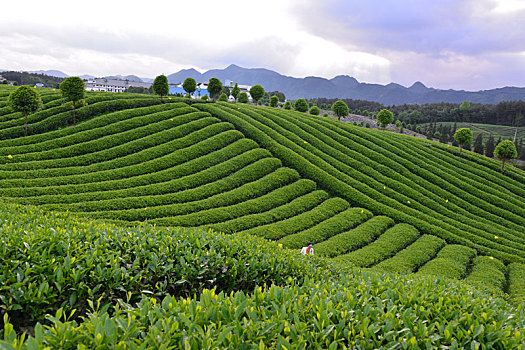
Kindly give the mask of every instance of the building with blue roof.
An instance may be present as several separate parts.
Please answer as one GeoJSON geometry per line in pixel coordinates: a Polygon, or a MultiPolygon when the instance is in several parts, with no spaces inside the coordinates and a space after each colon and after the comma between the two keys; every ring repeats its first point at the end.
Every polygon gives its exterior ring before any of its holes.
{"type": "MultiPolygon", "coordinates": [[[[169,94],[174,95],[178,94],[183,96],[186,95],[186,91],[180,86],[170,86],[169,89],[169,94]]],[[[205,95],[208,95],[208,91],[206,89],[198,88],[197,88],[193,95],[194,98],[200,98],[205,95]]]]}

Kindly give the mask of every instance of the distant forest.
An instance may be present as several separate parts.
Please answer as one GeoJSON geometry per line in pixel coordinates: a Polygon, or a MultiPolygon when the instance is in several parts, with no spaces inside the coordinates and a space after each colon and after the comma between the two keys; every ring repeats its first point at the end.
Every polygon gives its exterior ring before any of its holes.
{"type": "MultiPolygon", "coordinates": [[[[514,126],[525,126],[525,101],[507,101],[501,102],[495,105],[489,104],[472,104],[465,102],[461,104],[449,103],[436,103],[419,105],[415,104],[411,105],[384,106],[383,104],[369,101],[348,99],[343,99],[353,113],[366,115],[376,113],[381,109],[386,108],[392,111],[396,118],[407,124],[417,124],[441,122],[465,122],[514,126]]],[[[318,98],[309,100],[308,102],[316,105],[322,109],[331,106],[337,99],[318,98]]]]}
{"type": "Polygon", "coordinates": [[[23,72],[9,71],[4,72],[0,72],[0,75],[9,81],[15,82],[15,85],[34,85],[38,83],[42,83],[46,87],[54,88],[58,88],[60,83],[65,79],[63,78],[42,74],[23,72]]]}

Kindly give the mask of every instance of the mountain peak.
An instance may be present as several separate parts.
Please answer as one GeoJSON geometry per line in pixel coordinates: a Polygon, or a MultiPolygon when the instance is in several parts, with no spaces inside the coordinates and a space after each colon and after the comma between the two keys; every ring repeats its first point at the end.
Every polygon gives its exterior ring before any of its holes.
{"type": "Polygon", "coordinates": [[[422,83],[423,82],[417,81],[413,83],[411,87],[410,85],[410,89],[415,88],[428,88],[422,83]]]}
{"type": "Polygon", "coordinates": [[[235,64],[231,64],[224,69],[226,70],[238,69],[243,68],[235,64]]]}

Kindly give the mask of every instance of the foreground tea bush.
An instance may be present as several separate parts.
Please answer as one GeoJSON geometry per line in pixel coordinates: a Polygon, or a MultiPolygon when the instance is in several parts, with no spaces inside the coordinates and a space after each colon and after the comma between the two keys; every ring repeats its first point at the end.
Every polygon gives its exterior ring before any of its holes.
{"type": "MultiPolygon", "coordinates": [[[[38,321],[43,321],[45,313],[53,313],[61,307],[69,314],[75,308],[77,316],[84,314],[88,305],[86,301],[102,298],[104,308],[112,308],[119,298],[134,304],[143,295],[162,298],[169,294],[173,296],[186,296],[201,292],[205,288],[215,288],[220,291],[251,290],[256,286],[266,283],[282,284],[290,278],[301,281],[306,277],[317,275],[317,267],[327,265],[318,259],[311,264],[304,264],[299,257],[290,255],[261,239],[245,235],[225,235],[204,231],[189,230],[157,229],[151,226],[123,228],[107,224],[79,221],[65,213],[46,213],[34,208],[0,203],[0,255],[2,259],[0,267],[0,316],[7,312],[17,328],[31,325],[38,321]]],[[[323,275],[331,275],[330,268],[325,266],[323,275]]]]}
{"type": "Polygon", "coordinates": [[[420,276],[388,275],[341,268],[314,257],[305,257],[258,238],[245,235],[224,235],[204,231],[159,229],[149,226],[126,228],[99,222],[80,221],[66,213],[49,213],[33,208],[0,203],[0,233],[2,261],[0,267],[1,313],[0,349],[19,349],[59,348],[63,349],[226,348],[260,349],[268,348],[291,349],[322,348],[463,348],[522,349],[525,342],[525,312],[522,307],[513,308],[497,295],[491,295],[463,283],[420,276]],[[30,329],[31,336],[21,332],[30,329]]]}

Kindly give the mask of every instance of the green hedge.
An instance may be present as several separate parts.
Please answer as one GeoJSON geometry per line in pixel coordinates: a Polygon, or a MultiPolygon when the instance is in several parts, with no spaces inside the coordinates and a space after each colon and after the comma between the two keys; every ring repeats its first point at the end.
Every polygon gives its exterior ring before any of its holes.
{"type": "MultiPolygon", "coordinates": [[[[0,148],[0,155],[19,155],[35,152],[49,151],[55,149],[59,149],[55,151],[63,151],[63,148],[73,146],[110,135],[118,134],[128,130],[160,121],[196,111],[197,110],[185,105],[181,106],[176,104],[164,104],[147,107],[138,108],[116,112],[96,118],[111,122],[101,123],[99,127],[94,123],[90,123],[90,129],[85,129],[75,133],[53,138],[48,138],[46,141],[41,138],[36,143],[8,146],[4,146],[0,148]],[[160,112],[171,111],[168,114],[160,112]]],[[[59,158],[56,155],[51,158],[59,158]]],[[[19,140],[27,140],[24,138],[19,140]]],[[[45,159],[49,157],[41,157],[45,159]]],[[[55,135],[60,133],[54,133],[55,135]]]]}
{"type": "MultiPolygon", "coordinates": [[[[47,132],[43,134],[31,135],[21,138],[0,140],[0,147],[17,147],[23,145],[27,145],[30,147],[34,147],[40,143],[72,135],[80,132],[98,128],[124,120],[128,117],[128,113],[137,113],[137,115],[144,114],[148,109],[156,112],[168,109],[172,109],[189,108],[185,103],[173,103],[169,104],[154,105],[143,107],[139,107],[127,110],[108,113],[85,121],[81,123],[64,128],[47,132]]],[[[191,109],[191,111],[195,111],[195,109],[191,109]]]]}
{"type": "MultiPolygon", "coordinates": [[[[74,212],[83,211],[81,212],[120,210],[132,209],[179,203],[179,204],[203,200],[209,197],[217,196],[225,192],[234,197],[234,190],[244,185],[258,180],[264,176],[269,174],[281,167],[281,162],[275,158],[265,158],[247,165],[237,172],[232,173],[233,167],[239,165],[230,163],[230,168],[224,170],[225,177],[218,179],[214,183],[213,179],[206,178],[207,183],[197,187],[183,190],[175,191],[173,187],[167,187],[165,182],[154,187],[158,190],[162,189],[159,187],[164,187],[164,193],[151,195],[147,193],[148,188],[142,189],[135,188],[122,190],[123,194],[117,193],[114,198],[102,199],[98,199],[98,193],[92,193],[87,202],[83,200],[76,203],[64,205],[65,204],[47,205],[46,208],[53,209],[68,210],[74,212]],[[135,195],[129,193],[133,191],[135,195]]],[[[187,179],[181,180],[188,186],[187,179]]]]}
{"type": "Polygon", "coordinates": [[[385,231],[388,227],[393,225],[394,222],[391,218],[383,216],[375,216],[353,229],[336,234],[325,241],[317,245],[315,250],[316,254],[329,257],[333,257],[344,254],[359,248],[371,242],[385,231]]]}
{"type": "Polygon", "coordinates": [[[216,118],[208,117],[200,111],[183,115],[173,120],[165,119],[172,114],[168,111],[150,116],[153,121],[144,126],[119,133],[102,137],[57,149],[18,155],[13,155],[9,165],[0,166],[1,170],[32,170],[53,167],[53,168],[86,165],[111,159],[139,151],[184,136],[188,133],[201,129],[205,126],[218,122],[216,118]],[[158,118],[162,121],[155,121],[154,117],[158,118]]]}
{"type": "MultiPolygon", "coordinates": [[[[138,166],[134,165],[104,172],[99,172],[101,182],[83,183],[81,182],[94,180],[94,173],[88,175],[71,177],[69,185],[61,185],[41,187],[15,188],[0,188],[0,194],[4,196],[18,197],[23,196],[35,196],[57,194],[74,194],[95,191],[113,190],[134,187],[139,183],[143,185],[149,183],[145,179],[152,176],[156,178],[158,174],[151,174],[160,171],[167,170],[177,165],[185,163],[192,159],[204,156],[214,151],[222,148],[244,137],[236,130],[228,130],[203,140],[203,135],[208,135],[212,128],[219,132],[221,128],[231,129],[227,124],[219,123],[208,127],[162,146],[159,157],[147,161],[138,166]],[[170,149],[173,153],[167,153],[170,149]],[[110,181],[110,177],[116,179],[110,181]]],[[[182,171],[187,175],[193,173],[193,169],[186,169],[182,171]]]]}
{"type": "Polygon", "coordinates": [[[243,216],[217,224],[209,225],[209,228],[219,232],[227,232],[225,233],[245,231],[251,228],[259,227],[291,218],[303,213],[310,213],[313,208],[328,197],[328,195],[325,191],[318,190],[306,194],[300,197],[295,198],[288,203],[272,208],[267,211],[243,216]]]}
{"type": "Polygon", "coordinates": [[[0,203],[0,239],[4,242],[0,247],[0,277],[2,292],[0,296],[0,321],[6,312],[17,326],[31,326],[37,321],[45,322],[44,316],[62,307],[69,314],[76,308],[76,315],[84,315],[89,306],[87,299],[100,302],[104,309],[115,307],[118,299],[133,303],[142,295],[162,298],[169,294],[176,296],[189,296],[211,287],[228,292],[241,289],[249,290],[264,283],[283,284],[290,278],[299,282],[314,274],[315,266],[323,266],[327,276],[332,273],[323,261],[312,261],[310,266],[281,250],[276,251],[277,246],[247,235],[225,235],[204,231],[173,229],[155,229],[151,226],[130,227],[126,228],[96,222],[80,221],[67,213],[49,213],[36,208],[0,203]]]}
{"type": "MultiPolygon", "coordinates": [[[[344,141],[337,132],[331,131],[319,125],[315,118],[300,118],[293,114],[294,118],[290,118],[289,122],[285,116],[292,113],[281,112],[265,113],[263,109],[260,113],[290,132],[299,136],[315,147],[315,151],[342,172],[361,182],[380,190],[383,195],[387,195],[401,203],[411,202],[411,207],[468,232],[468,231],[487,238],[498,235],[500,241],[507,240],[512,240],[516,243],[510,245],[521,244],[525,249],[525,239],[519,239],[505,227],[497,228],[487,226],[495,226],[494,222],[486,221],[482,223],[478,216],[474,216],[465,224],[465,218],[457,214],[455,210],[447,208],[445,199],[436,195],[402,176],[395,173],[396,164],[392,160],[380,153],[372,152],[367,148],[355,143],[344,145],[344,141]],[[387,189],[381,188],[386,185],[387,189]],[[474,226],[478,230],[473,230],[474,226]],[[307,125],[310,122],[312,126],[307,125]]],[[[506,211],[500,210],[497,215],[503,216],[502,212],[525,224],[525,219],[506,211]]],[[[494,221],[499,223],[500,217],[493,216],[494,221]]],[[[293,139],[292,134],[286,134],[289,138],[293,139]]],[[[463,212],[470,216],[468,210],[463,212]]],[[[517,232],[522,233],[521,227],[517,232]]],[[[425,180],[425,184],[431,183],[425,180]]]]}
{"type": "Polygon", "coordinates": [[[513,308],[502,298],[488,294],[464,283],[421,276],[386,275],[340,268],[315,257],[303,257],[265,240],[242,234],[224,235],[205,231],[157,228],[145,225],[133,228],[79,220],[66,213],[48,213],[34,208],[0,204],[0,237],[5,244],[0,245],[1,314],[0,349],[37,348],[81,349],[88,348],[287,348],[407,348],[472,348],[519,349],[525,341],[523,331],[524,308],[513,308]],[[26,329],[32,329],[31,335],[20,335],[26,329]]]}
{"type": "MultiPolygon", "coordinates": [[[[286,133],[286,137],[279,133],[280,127],[266,118],[257,116],[256,108],[244,106],[242,111],[232,109],[226,104],[198,106],[199,108],[205,110],[222,119],[232,123],[250,137],[269,150],[287,165],[297,169],[304,177],[314,179],[322,188],[338,195],[352,203],[362,206],[378,214],[386,215],[396,220],[414,225],[422,231],[442,237],[453,243],[470,246],[482,252],[489,252],[508,261],[520,261],[524,259],[523,251],[516,249],[511,245],[506,245],[504,241],[496,241],[493,235],[486,233],[483,237],[470,233],[470,230],[459,230],[440,220],[436,220],[432,215],[427,215],[411,208],[414,203],[401,203],[379,194],[384,190],[382,184],[373,188],[344,174],[325,161],[314,155],[318,149],[299,139],[292,133],[286,133]]],[[[292,113],[284,111],[279,113],[292,113]]]]}
{"type": "Polygon", "coordinates": [[[497,290],[502,290],[505,288],[506,276],[505,278],[506,267],[502,262],[490,256],[479,256],[473,259],[473,266],[470,274],[465,281],[478,283],[481,286],[493,288],[497,290]]]}
{"type": "Polygon", "coordinates": [[[508,266],[508,292],[512,301],[517,305],[525,303],[525,264],[513,263],[508,266]]]}
{"type": "Polygon", "coordinates": [[[374,270],[401,273],[409,273],[415,271],[426,262],[433,258],[436,254],[446,243],[444,240],[434,236],[428,235],[423,235],[410,245],[399,252],[393,257],[383,261],[373,267],[374,270]]]}
{"type": "MultiPolygon", "coordinates": [[[[30,204],[64,204],[114,199],[145,195],[157,195],[177,192],[199,187],[218,180],[228,177],[229,181],[237,181],[241,175],[248,172],[252,164],[264,159],[272,157],[268,151],[258,148],[256,143],[248,139],[240,139],[218,150],[167,169],[135,177],[128,180],[134,186],[120,189],[73,194],[55,195],[48,195],[33,197],[19,197],[15,199],[17,203],[30,204]]],[[[277,159],[271,158],[275,161],[281,164],[277,159]]],[[[274,162],[266,164],[273,166],[274,162]]]]}
{"type": "Polygon", "coordinates": [[[280,239],[279,242],[289,248],[300,248],[310,242],[315,243],[319,243],[328,239],[333,236],[346,231],[356,226],[372,217],[372,213],[361,208],[349,208],[323,221],[312,227],[294,234],[289,235],[280,239]]]}
{"type": "Polygon", "coordinates": [[[369,267],[389,258],[399,251],[403,249],[419,237],[419,233],[416,228],[410,225],[401,223],[394,226],[388,229],[373,242],[359,249],[347,254],[341,255],[333,259],[335,262],[355,265],[361,267],[369,267]]]}
{"type": "MultiPolygon", "coordinates": [[[[159,104],[159,101],[155,99],[146,99],[119,99],[106,101],[98,102],[77,109],[75,120],[77,123],[98,115],[109,113],[122,110],[159,104]]],[[[38,112],[32,115],[32,122],[28,126],[29,135],[42,133],[67,126],[73,122],[73,114],[69,111],[58,113],[53,107],[42,112],[38,112]]],[[[17,120],[19,125],[0,130],[0,139],[21,137],[25,135],[25,130],[22,118],[17,120]]],[[[64,108],[61,105],[57,109],[64,108]]]]}
{"type": "Polygon", "coordinates": [[[347,138],[341,137],[342,130],[338,127],[326,128],[318,126],[327,122],[314,120],[307,118],[297,118],[297,125],[307,124],[311,126],[309,132],[319,136],[322,132],[329,135],[336,141],[331,144],[352,156],[351,160],[359,161],[354,166],[362,171],[366,171],[368,176],[372,176],[388,186],[382,193],[390,196],[399,192],[409,195],[431,209],[429,213],[436,212],[437,217],[461,228],[466,216],[469,217],[468,225],[492,234],[513,239],[517,236],[525,237],[522,232],[521,226],[525,221],[520,215],[509,214],[509,210],[515,213],[522,211],[523,199],[520,205],[508,208],[504,210],[481,201],[483,209],[477,208],[474,204],[480,202],[479,198],[484,198],[484,193],[488,193],[494,189],[477,191],[477,197],[467,194],[460,181],[460,186],[453,185],[458,182],[458,178],[450,175],[453,169],[447,168],[442,171],[420,154],[414,154],[398,157],[390,151],[400,149],[404,151],[415,148],[408,142],[402,145],[395,145],[394,141],[383,136],[376,136],[374,140],[387,139],[380,147],[357,136],[360,132],[352,133],[346,133],[347,138]],[[501,225],[501,216],[506,216],[520,224],[511,222],[501,225]],[[509,227],[515,231],[509,234],[509,227]],[[369,167],[373,167],[376,171],[371,171],[369,167]],[[406,189],[408,183],[411,189],[406,189]],[[382,175],[389,174],[388,178],[382,175]],[[494,214],[485,210],[496,212],[494,214]]]}
{"type": "MultiPolygon", "coordinates": [[[[316,189],[316,185],[313,181],[302,179],[287,185],[276,189],[261,196],[231,205],[227,206],[217,207],[200,211],[196,211],[188,206],[184,208],[188,211],[193,210],[189,214],[177,216],[169,216],[172,212],[170,207],[161,208],[157,208],[155,213],[157,217],[162,216],[166,216],[159,219],[150,220],[151,223],[169,226],[184,226],[193,227],[213,224],[231,220],[235,218],[256,213],[260,213],[282,205],[313,191],[316,189]],[[159,209],[162,210],[159,214],[159,209]]],[[[279,174],[286,174],[286,177],[296,176],[289,172],[290,169],[282,168],[283,170],[278,170],[279,174]],[[287,169],[285,173],[283,169],[287,169]]],[[[276,184],[277,180],[271,180],[270,187],[276,184]]],[[[209,205],[216,205],[210,199],[209,205]]],[[[281,181],[284,183],[287,179],[282,177],[281,181]]],[[[231,203],[235,200],[228,199],[231,203]]],[[[140,209],[138,213],[140,216],[140,209]]]]}
{"type": "Polygon", "coordinates": [[[349,208],[349,203],[340,198],[329,198],[314,208],[308,211],[287,219],[270,224],[258,226],[244,232],[249,234],[264,237],[268,239],[275,240],[280,239],[284,237],[307,229],[349,208]]]}
{"type": "Polygon", "coordinates": [[[419,269],[418,273],[440,276],[444,276],[450,278],[460,279],[465,277],[470,262],[476,255],[476,251],[473,249],[468,247],[457,245],[447,245],[437,254],[436,258],[428,262],[419,269]]]}

